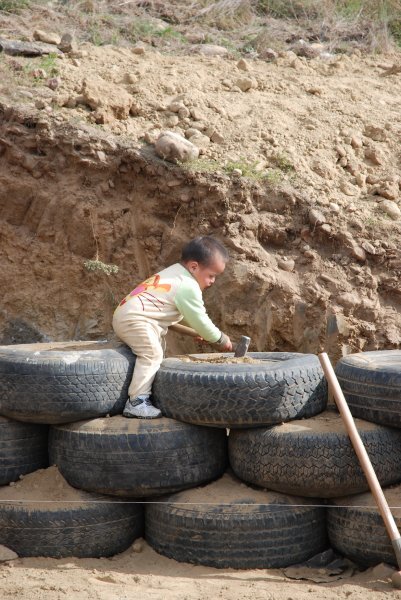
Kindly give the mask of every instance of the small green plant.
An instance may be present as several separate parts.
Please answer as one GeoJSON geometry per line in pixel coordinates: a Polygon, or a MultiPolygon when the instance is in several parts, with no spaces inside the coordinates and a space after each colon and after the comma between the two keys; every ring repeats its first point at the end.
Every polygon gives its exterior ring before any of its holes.
{"type": "Polygon", "coordinates": [[[84,266],[87,271],[92,272],[101,272],[109,276],[118,273],[119,269],[117,265],[113,264],[107,264],[100,260],[99,255],[99,246],[97,228],[94,221],[93,214],[91,209],[89,209],[88,213],[91,226],[92,234],[95,245],[96,251],[95,258],[84,261],[84,266]]]}
{"type": "Polygon", "coordinates": [[[257,0],[257,11],[263,14],[268,14],[277,18],[292,18],[296,19],[305,18],[316,18],[320,0],[257,0]]]}
{"type": "MultiPolygon", "coordinates": [[[[160,36],[163,34],[163,30],[158,29],[152,22],[146,20],[138,19],[132,23],[129,33],[129,37],[133,43],[138,41],[151,38],[153,36],[160,36]]],[[[172,29],[171,27],[167,29],[172,29]]]]}
{"type": "Polygon", "coordinates": [[[399,19],[395,19],[389,23],[389,29],[395,41],[398,46],[401,46],[401,14],[399,19]]]}
{"type": "Polygon", "coordinates": [[[222,168],[218,162],[214,160],[203,158],[197,158],[199,159],[194,159],[185,163],[180,163],[180,166],[185,169],[192,172],[206,172],[210,173],[218,171],[222,168]]]}
{"type": "Polygon", "coordinates": [[[17,12],[23,8],[29,6],[29,0],[0,0],[0,11],[3,11],[12,13],[17,12]]]}
{"type": "Polygon", "coordinates": [[[103,262],[98,259],[88,260],[84,261],[84,266],[87,271],[94,272],[99,271],[104,273],[108,276],[118,273],[119,269],[117,265],[113,264],[107,264],[103,262]]]}
{"type": "Polygon", "coordinates": [[[222,38],[219,40],[219,44],[224,47],[229,51],[235,54],[239,54],[238,49],[234,42],[231,40],[226,38],[222,38]]]}
{"type": "Polygon", "coordinates": [[[271,157],[272,161],[277,168],[285,173],[286,173],[290,172],[294,170],[294,167],[292,163],[288,157],[284,154],[276,154],[271,157]]]}
{"type": "Polygon", "coordinates": [[[278,185],[282,182],[283,178],[283,173],[281,170],[277,169],[271,169],[265,172],[265,178],[273,187],[278,185]]]}
{"type": "Polygon", "coordinates": [[[100,46],[104,44],[105,43],[102,34],[101,34],[99,25],[96,23],[92,23],[88,28],[89,37],[88,38],[89,42],[96,46],[100,46]]]}
{"type": "Polygon", "coordinates": [[[46,56],[42,57],[40,61],[38,66],[49,74],[55,76],[53,75],[57,75],[59,71],[56,63],[58,59],[57,54],[53,53],[51,53],[46,56]]]}
{"type": "Polygon", "coordinates": [[[260,169],[258,162],[247,162],[245,158],[237,161],[232,161],[228,162],[224,165],[215,160],[204,158],[199,158],[183,163],[179,163],[182,168],[191,172],[214,173],[219,171],[230,175],[239,174],[238,171],[241,171],[242,176],[255,181],[259,181],[263,180],[267,181],[273,185],[277,185],[283,180],[283,171],[279,169],[267,169],[269,170],[260,169]]]}
{"type": "Polygon", "coordinates": [[[186,38],[179,32],[169,25],[167,28],[161,30],[157,30],[154,34],[156,36],[165,39],[175,39],[182,42],[186,42],[186,38]]]}
{"type": "Polygon", "coordinates": [[[237,171],[241,171],[242,176],[250,179],[257,180],[262,180],[267,178],[267,174],[265,170],[258,169],[258,162],[247,162],[246,159],[241,159],[237,161],[231,161],[226,163],[223,168],[224,171],[229,174],[233,174],[237,171]]]}
{"type": "Polygon", "coordinates": [[[372,216],[369,216],[365,221],[365,226],[370,229],[376,228],[378,224],[378,219],[372,216]]]}

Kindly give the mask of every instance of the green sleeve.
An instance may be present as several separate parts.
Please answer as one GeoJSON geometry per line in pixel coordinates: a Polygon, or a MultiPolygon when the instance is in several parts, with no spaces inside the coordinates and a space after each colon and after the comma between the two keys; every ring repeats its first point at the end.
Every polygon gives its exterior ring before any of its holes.
{"type": "Polygon", "coordinates": [[[204,304],[201,291],[197,283],[188,278],[182,282],[175,296],[175,303],[178,310],[183,316],[186,323],[191,327],[206,341],[214,343],[220,339],[221,335],[221,331],[216,327],[207,314],[204,304]]]}

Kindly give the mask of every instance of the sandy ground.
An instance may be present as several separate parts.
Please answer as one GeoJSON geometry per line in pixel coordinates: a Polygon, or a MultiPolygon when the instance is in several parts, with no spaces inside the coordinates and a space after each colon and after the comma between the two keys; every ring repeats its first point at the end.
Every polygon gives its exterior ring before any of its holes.
{"type": "Polygon", "coordinates": [[[394,590],[381,568],[370,570],[347,579],[327,584],[316,584],[306,581],[288,580],[280,570],[258,570],[240,571],[229,569],[220,570],[180,563],[158,555],[145,543],[142,552],[137,554],[130,549],[118,556],[110,559],[51,559],[33,558],[19,559],[0,566],[0,588],[3,598],[17,598],[21,600],[55,600],[69,598],[76,600],[127,600],[145,598],[151,600],[207,600],[217,598],[224,600],[302,600],[312,598],[329,600],[343,598],[374,600],[400,597],[401,592],[394,590]]]}
{"type": "MultiPolygon", "coordinates": [[[[111,558],[93,559],[65,558],[61,559],[39,558],[22,558],[0,564],[0,598],[17,598],[21,600],[58,600],[66,597],[76,600],[105,600],[158,599],[207,600],[216,598],[235,600],[251,599],[276,600],[304,600],[312,594],[317,599],[353,598],[367,600],[398,597],[401,592],[394,591],[389,579],[392,572],[390,567],[382,565],[343,579],[320,584],[287,578],[283,569],[274,570],[258,569],[250,570],[218,569],[177,562],[156,553],[143,539],[135,541],[126,551],[111,558]]],[[[0,488],[0,501],[12,498],[35,501],[35,505],[45,500],[61,502],[61,498],[70,501],[77,501],[91,495],[71,487],[54,466],[25,476],[17,483],[0,488]]],[[[238,500],[238,483],[225,476],[224,481],[225,501],[238,500]]],[[[221,501],[221,486],[212,485],[202,489],[208,502],[221,501]]],[[[245,487],[247,495],[251,493],[255,501],[266,501],[266,493],[245,487]]],[[[194,502],[199,496],[199,489],[182,492],[186,502],[194,494],[194,502]]],[[[317,573],[315,569],[313,574],[324,575],[323,571],[317,573]]],[[[271,492],[272,502],[276,494],[271,492]]]]}

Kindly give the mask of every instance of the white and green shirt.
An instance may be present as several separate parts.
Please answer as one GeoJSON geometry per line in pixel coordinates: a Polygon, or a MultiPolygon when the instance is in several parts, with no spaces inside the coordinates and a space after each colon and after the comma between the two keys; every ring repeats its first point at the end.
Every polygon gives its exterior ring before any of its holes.
{"type": "Polygon", "coordinates": [[[153,276],[142,283],[123,299],[115,311],[115,316],[122,318],[126,315],[137,315],[156,321],[161,328],[166,331],[168,327],[184,319],[185,323],[191,327],[205,340],[213,343],[219,341],[222,332],[216,327],[207,314],[202,297],[202,292],[197,281],[183,265],[176,263],[153,276]]]}

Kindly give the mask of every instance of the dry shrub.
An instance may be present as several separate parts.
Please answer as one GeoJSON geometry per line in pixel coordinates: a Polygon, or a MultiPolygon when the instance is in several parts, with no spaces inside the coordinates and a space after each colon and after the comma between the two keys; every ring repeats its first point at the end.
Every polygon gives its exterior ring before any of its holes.
{"type": "Polygon", "coordinates": [[[254,4],[259,13],[267,16],[292,22],[304,30],[306,39],[322,41],[328,44],[329,48],[335,51],[343,51],[356,46],[371,51],[379,51],[388,50],[393,44],[401,42],[401,0],[257,0],[254,4]]]}
{"type": "MultiPolygon", "coordinates": [[[[197,0],[187,5],[187,14],[207,25],[221,29],[233,29],[267,18],[260,40],[255,40],[256,49],[269,43],[267,32],[277,22],[282,25],[282,31],[278,30],[277,41],[289,41],[296,38],[299,32],[304,31],[300,36],[311,41],[323,41],[334,51],[347,51],[347,48],[358,47],[371,51],[389,50],[394,41],[401,44],[401,0],[197,0]],[[294,29],[291,36],[289,23],[294,29]]],[[[176,0],[175,5],[186,4],[176,0]]]]}
{"type": "Polygon", "coordinates": [[[219,0],[215,2],[210,2],[210,0],[200,0],[192,3],[191,8],[194,14],[194,18],[208,25],[212,25],[220,29],[231,29],[244,24],[248,24],[252,22],[255,16],[255,2],[252,0],[219,0]]]}

